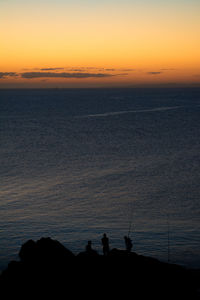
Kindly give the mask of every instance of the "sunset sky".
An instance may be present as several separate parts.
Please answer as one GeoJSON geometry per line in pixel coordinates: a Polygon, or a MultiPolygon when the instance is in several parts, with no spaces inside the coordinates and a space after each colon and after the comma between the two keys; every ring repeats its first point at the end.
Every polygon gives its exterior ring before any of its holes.
{"type": "Polygon", "coordinates": [[[200,0],[72,0],[0,0],[0,88],[33,87],[95,87],[174,86],[181,85],[200,86],[200,0]]]}

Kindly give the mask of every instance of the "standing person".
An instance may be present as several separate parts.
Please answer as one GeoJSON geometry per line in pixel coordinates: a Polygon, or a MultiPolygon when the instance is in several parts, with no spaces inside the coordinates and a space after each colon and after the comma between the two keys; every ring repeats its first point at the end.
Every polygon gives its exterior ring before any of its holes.
{"type": "Polygon", "coordinates": [[[125,244],[127,252],[130,253],[133,245],[132,242],[130,238],[126,236],[124,236],[125,244]]]}
{"type": "Polygon", "coordinates": [[[101,239],[103,247],[103,252],[104,256],[108,255],[109,251],[109,240],[105,233],[104,234],[102,239],[101,239]]]}

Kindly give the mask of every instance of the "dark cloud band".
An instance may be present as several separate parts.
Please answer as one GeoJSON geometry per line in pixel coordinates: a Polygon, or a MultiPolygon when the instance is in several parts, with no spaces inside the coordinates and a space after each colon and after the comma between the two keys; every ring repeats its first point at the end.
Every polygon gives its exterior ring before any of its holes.
{"type": "Polygon", "coordinates": [[[80,73],[69,73],[63,72],[63,73],[45,72],[24,72],[26,73],[21,73],[21,77],[24,78],[28,79],[41,78],[76,78],[80,79],[85,78],[101,78],[115,76],[111,74],[97,73],[84,73],[78,72],[80,73]]]}
{"type": "Polygon", "coordinates": [[[0,72],[0,79],[7,77],[14,77],[19,75],[15,72],[0,72]]]}

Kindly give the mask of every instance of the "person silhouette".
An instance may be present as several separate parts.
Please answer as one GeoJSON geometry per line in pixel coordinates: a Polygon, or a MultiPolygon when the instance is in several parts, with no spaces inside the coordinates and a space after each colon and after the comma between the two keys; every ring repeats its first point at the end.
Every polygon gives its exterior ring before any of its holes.
{"type": "Polygon", "coordinates": [[[126,249],[127,252],[130,253],[133,245],[131,239],[129,237],[125,236],[124,237],[126,249]]]}
{"type": "Polygon", "coordinates": [[[101,239],[103,247],[103,252],[104,256],[108,255],[109,251],[109,240],[105,233],[104,234],[102,239],[101,239]]]}
{"type": "Polygon", "coordinates": [[[85,248],[85,253],[83,254],[91,257],[98,256],[98,255],[97,251],[93,250],[92,247],[92,242],[93,241],[89,240],[85,248]]]}
{"type": "Polygon", "coordinates": [[[90,253],[91,251],[92,253],[92,242],[90,241],[88,241],[88,244],[86,246],[86,252],[90,253]]]}

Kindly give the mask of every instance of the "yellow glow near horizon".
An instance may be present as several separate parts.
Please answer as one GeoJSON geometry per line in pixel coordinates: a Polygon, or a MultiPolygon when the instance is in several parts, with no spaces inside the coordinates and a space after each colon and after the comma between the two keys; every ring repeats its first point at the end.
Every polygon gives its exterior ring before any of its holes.
{"type": "MultiPolygon", "coordinates": [[[[58,67],[63,68],[82,68],[87,67],[111,69],[134,69],[134,72],[123,72],[116,71],[112,73],[113,77],[81,79],[61,78],[48,78],[48,81],[62,84],[66,82],[79,85],[84,81],[87,85],[91,83],[108,84],[118,83],[124,85],[133,83],[177,83],[181,82],[196,83],[200,82],[200,57],[199,53],[200,45],[200,22],[199,15],[197,10],[200,6],[196,1],[192,1],[194,5],[184,4],[180,5],[176,4],[167,6],[158,1],[152,1],[153,5],[146,4],[144,0],[141,5],[135,3],[123,5],[122,2],[115,5],[113,3],[98,5],[90,4],[84,5],[77,1],[75,5],[64,3],[59,0],[59,5],[52,1],[48,5],[44,0],[34,6],[31,0],[28,4],[21,0],[19,7],[15,0],[12,5],[0,3],[0,38],[1,42],[0,53],[0,72],[12,72],[23,73],[25,69],[34,70],[44,68],[53,68],[58,67]],[[156,72],[150,76],[150,72],[156,72]]],[[[0,88],[7,82],[7,86],[23,82],[28,85],[32,82],[44,82],[44,78],[30,79],[4,77],[0,82],[0,88]]]]}

